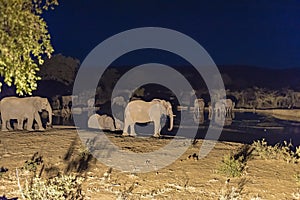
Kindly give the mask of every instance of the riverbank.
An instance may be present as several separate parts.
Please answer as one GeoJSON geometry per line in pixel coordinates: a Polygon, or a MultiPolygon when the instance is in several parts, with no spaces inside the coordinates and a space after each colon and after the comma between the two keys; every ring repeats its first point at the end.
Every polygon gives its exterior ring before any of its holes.
{"type": "MultiPolygon", "coordinates": [[[[278,160],[264,160],[257,157],[251,157],[247,162],[245,170],[241,177],[230,178],[220,173],[219,169],[223,162],[224,155],[229,155],[233,152],[239,152],[247,147],[243,143],[219,141],[205,158],[199,158],[199,151],[203,144],[204,140],[195,140],[187,149],[178,159],[174,158],[174,162],[164,168],[145,173],[130,172],[123,172],[105,165],[93,158],[82,160],[85,156],[85,150],[76,130],[60,128],[53,128],[43,132],[13,131],[1,133],[0,154],[0,167],[7,168],[8,172],[2,172],[0,179],[0,194],[9,197],[21,197],[20,188],[24,188],[25,180],[30,180],[31,173],[22,169],[32,158],[37,152],[42,157],[43,165],[36,165],[37,161],[33,162],[33,166],[40,168],[44,166],[44,172],[40,175],[43,179],[56,176],[60,173],[67,172],[74,172],[81,168],[81,175],[85,177],[82,187],[82,192],[87,200],[92,199],[208,199],[225,199],[230,194],[239,199],[298,199],[299,193],[299,164],[293,164],[278,160]],[[18,168],[18,174],[15,173],[18,168]]],[[[107,138],[124,151],[141,155],[161,149],[170,143],[171,139],[165,138],[139,137],[122,137],[118,134],[106,133],[107,138]]],[[[144,163],[150,165],[153,161],[149,159],[144,163]]],[[[172,155],[168,152],[163,153],[167,155],[172,155]]]]}
{"type": "Polygon", "coordinates": [[[271,115],[276,118],[284,120],[288,120],[300,122],[300,109],[251,109],[237,108],[239,109],[234,109],[235,112],[251,112],[260,114],[264,114],[271,115]]]}

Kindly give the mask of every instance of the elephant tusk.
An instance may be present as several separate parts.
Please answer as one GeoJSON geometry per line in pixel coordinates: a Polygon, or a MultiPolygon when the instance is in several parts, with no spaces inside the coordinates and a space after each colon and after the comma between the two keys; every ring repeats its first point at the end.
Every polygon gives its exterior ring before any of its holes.
{"type": "Polygon", "coordinates": [[[176,115],[173,115],[173,117],[176,117],[176,115]]]}

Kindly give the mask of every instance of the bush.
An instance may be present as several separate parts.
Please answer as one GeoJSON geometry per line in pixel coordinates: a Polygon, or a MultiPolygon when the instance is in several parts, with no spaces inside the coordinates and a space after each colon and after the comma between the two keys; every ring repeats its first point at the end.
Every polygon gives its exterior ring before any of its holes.
{"type": "Polygon", "coordinates": [[[26,160],[23,167],[22,168],[22,169],[32,172],[36,172],[37,170],[38,165],[41,165],[43,162],[42,156],[38,154],[40,153],[36,152],[31,158],[30,160],[26,160]]]}
{"type": "Polygon", "coordinates": [[[239,156],[228,154],[223,157],[222,163],[220,167],[219,171],[223,174],[230,177],[237,177],[241,176],[246,166],[244,156],[239,156]]]}
{"type": "Polygon", "coordinates": [[[22,190],[23,195],[26,199],[33,200],[47,199],[48,200],[64,200],[69,199],[76,200],[83,199],[83,195],[81,193],[81,185],[83,181],[83,178],[81,177],[76,176],[75,174],[70,174],[72,175],[61,175],[47,180],[37,177],[33,178],[31,182],[29,183],[26,181],[25,187],[23,191],[22,190]]]}
{"type": "Polygon", "coordinates": [[[293,146],[291,142],[286,142],[285,140],[283,144],[277,144],[273,146],[267,144],[267,143],[264,138],[260,141],[256,141],[252,144],[253,150],[253,155],[257,156],[263,159],[270,159],[283,160],[287,162],[288,163],[295,163],[299,162],[300,156],[300,147],[296,147],[293,151],[293,146]]]}

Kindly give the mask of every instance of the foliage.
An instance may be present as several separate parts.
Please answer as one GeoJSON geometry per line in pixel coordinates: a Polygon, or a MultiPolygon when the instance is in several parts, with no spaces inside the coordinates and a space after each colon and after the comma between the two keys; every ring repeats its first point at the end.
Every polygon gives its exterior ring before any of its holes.
{"type": "Polygon", "coordinates": [[[36,172],[37,168],[37,166],[42,164],[43,162],[42,156],[38,154],[40,153],[36,152],[31,158],[30,160],[26,160],[24,165],[22,169],[33,172],[36,172]]]}
{"type": "Polygon", "coordinates": [[[37,82],[40,78],[35,73],[40,70],[38,65],[44,64],[43,56],[48,56],[49,58],[54,50],[50,42],[50,36],[47,29],[47,24],[41,16],[44,11],[58,4],[57,0],[0,0],[0,74],[4,79],[5,83],[10,86],[13,84],[16,86],[16,92],[21,95],[30,94],[37,88],[37,82]]]}
{"type": "Polygon", "coordinates": [[[81,185],[84,179],[81,177],[76,176],[75,174],[70,174],[72,175],[62,175],[46,180],[38,177],[34,177],[31,183],[26,182],[25,187],[23,191],[23,196],[27,199],[33,200],[46,199],[64,200],[67,199],[83,199],[83,197],[81,193],[81,185]]]}
{"type": "Polygon", "coordinates": [[[53,55],[50,59],[46,59],[40,70],[37,74],[44,80],[52,80],[57,81],[64,84],[65,85],[69,86],[69,85],[73,84],[77,72],[79,68],[80,62],[80,61],[71,57],[66,57],[61,54],[56,54],[58,55],[53,55]]]}
{"type": "Polygon", "coordinates": [[[141,88],[136,89],[133,94],[132,96],[135,97],[143,97],[145,94],[145,88],[139,87],[141,88]]]}
{"type": "MultiPolygon", "coordinates": [[[[30,160],[27,160],[22,170],[27,176],[23,183],[23,188],[22,188],[18,170],[16,172],[18,183],[19,189],[23,198],[24,199],[35,200],[44,199],[63,200],[68,199],[72,199],[76,200],[79,199],[83,199],[82,190],[82,184],[84,180],[83,176],[77,173],[67,173],[63,174],[58,172],[57,175],[49,177],[50,176],[41,176],[44,171],[44,163],[41,167],[37,167],[43,163],[42,157],[37,153],[35,153],[30,160]],[[33,172],[35,173],[28,173],[25,171],[33,172]],[[29,181],[27,181],[29,177],[29,181]]],[[[53,169],[56,167],[50,167],[53,169]]]]}
{"type": "Polygon", "coordinates": [[[221,173],[229,177],[237,177],[241,176],[245,168],[245,159],[243,155],[239,156],[234,155],[230,154],[226,154],[223,158],[222,163],[219,169],[220,173],[221,173]]]}
{"type": "Polygon", "coordinates": [[[253,148],[253,155],[255,155],[263,159],[270,159],[283,160],[287,162],[288,163],[295,163],[299,162],[300,156],[300,147],[296,147],[295,151],[294,149],[293,151],[293,146],[291,142],[289,143],[285,141],[284,142],[283,144],[277,144],[273,146],[267,144],[267,140],[266,142],[265,139],[260,140],[253,142],[252,146],[253,148]]]}

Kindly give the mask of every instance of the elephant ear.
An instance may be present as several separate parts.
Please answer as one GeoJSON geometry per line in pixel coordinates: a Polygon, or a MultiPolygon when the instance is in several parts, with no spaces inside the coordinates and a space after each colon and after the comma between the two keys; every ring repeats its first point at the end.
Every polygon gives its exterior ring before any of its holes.
{"type": "Polygon", "coordinates": [[[38,100],[40,99],[35,99],[33,104],[36,109],[38,112],[42,112],[42,101],[38,100]]]}
{"type": "Polygon", "coordinates": [[[162,105],[164,106],[167,111],[168,113],[169,111],[172,107],[170,103],[170,102],[163,100],[161,100],[162,105]]]}

